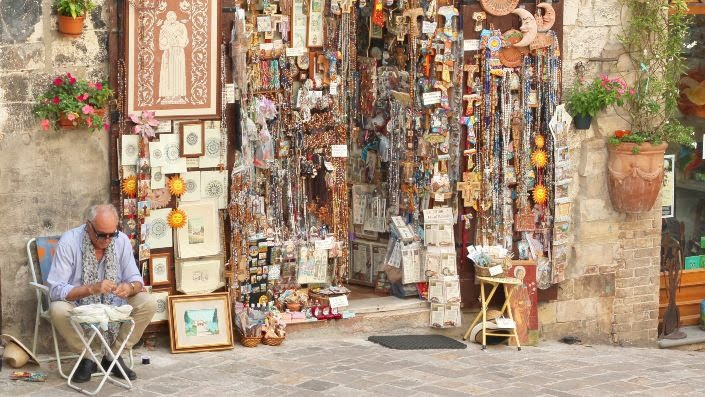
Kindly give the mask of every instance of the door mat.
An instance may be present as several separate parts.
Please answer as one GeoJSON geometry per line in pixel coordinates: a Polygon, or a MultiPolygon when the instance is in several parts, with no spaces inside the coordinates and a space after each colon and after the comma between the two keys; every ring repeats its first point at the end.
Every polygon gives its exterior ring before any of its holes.
{"type": "Polygon", "coordinates": [[[454,339],[440,335],[397,335],[393,336],[372,336],[368,337],[369,341],[379,344],[388,348],[400,350],[440,349],[465,349],[467,345],[454,339]]]}

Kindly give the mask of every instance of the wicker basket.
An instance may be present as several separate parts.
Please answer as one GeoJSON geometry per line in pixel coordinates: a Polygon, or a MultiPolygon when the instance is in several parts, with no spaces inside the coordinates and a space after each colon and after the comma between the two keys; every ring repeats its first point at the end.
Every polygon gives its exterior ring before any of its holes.
{"type": "MultiPolygon", "coordinates": [[[[502,272],[498,274],[492,275],[490,274],[489,267],[484,267],[476,264],[474,265],[475,271],[475,276],[478,277],[504,277],[506,274],[506,269],[507,269],[502,263],[502,272]]],[[[499,264],[501,263],[494,263],[493,261],[492,266],[494,266],[499,264]]]]}
{"type": "Polygon", "coordinates": [[[275,338],[267,337],[263,337],[262,339],[262,343],[269,346],[278,346],[282,344],[285,338],[286,337],[279,337],[275,338]]]}
{"type": "Polygon", "coordinates": [[[239,329],[237,333],[239,338],[242,345],[246,347],[254,347],[258,346],[263,339],[262,337],[248,337],[244,336],[239,329]]]}

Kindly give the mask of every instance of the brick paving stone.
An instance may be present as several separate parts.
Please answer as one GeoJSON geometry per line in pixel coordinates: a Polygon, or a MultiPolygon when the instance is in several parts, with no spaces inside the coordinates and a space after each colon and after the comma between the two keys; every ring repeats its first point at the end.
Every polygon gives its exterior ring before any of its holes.
{"type": "Polygon", "coordinates": [[[424,394],[429,393],[433,395],[453,397],[466,397],[472,395],[468,392],[462,392],[440,387],[436,386],[427,385],[415,388],[414,390],[424,393],[424,394]]]}
{"type": "Polygon", "coordinates": [[[315,380],[309,380],[296,386],[308,390],[317,391],[324,391],[332,388],[338,386],[334,383],[325,381],[315,380]]]}

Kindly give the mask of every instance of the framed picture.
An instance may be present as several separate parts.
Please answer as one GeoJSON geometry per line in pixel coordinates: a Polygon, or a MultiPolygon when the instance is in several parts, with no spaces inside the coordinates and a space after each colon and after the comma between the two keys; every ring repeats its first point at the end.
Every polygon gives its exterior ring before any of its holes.
{"type": "Polygon", "coordinates": [[[175,273],[176,273],[176,289],[181,292],[188,294],[200,294],[212,292],[225,285],[224,274],[224,259],[221,255],[216,257],[202,258],[191,260],[183,260],[177,261],[175,273]]]}
{"type": "Polygon", "coordinates": [[[191,258],[221,254],[222,245],[221,245],[220,222],[216,202],[212,200],[202,200],[195,202],[182,202],[179,208],[187,214],[186,226],[176,230],[176,237],[179,258],[191,258]]]}
{"type": "Polygon", "coordinates": [[[150,256],[149,265],[149,274],[150,284],[153,286],[160,286],[173,285],[173,279],[170,270],[173,261],[171,253],[166,252],[164,253],[155,253],[150,256]]]}
{"type": "Polygon", "coordinates": [[[310,48],[314,48],[323,47],[324,33],[324,17],[323,10],[324,0],[310,0],[309,3],[308,29],[307,36],[307,46],[310,48]]]}
{"type": "Polygon", "coordinates": [[[153,2],[137,7],[125,1],[126,26],[124,26],[127,70],[127,113],[146,111],[154,111],[157,117],[169,119],[174,116],[187,117],[220,117],[219,71],[220,9],[220,0],[206,0],[198,2],[182,2],[178,0],[165,0],[161,2],[153,2]]]}
{"type": "Polygon", "coordinates": [[[199,295],[172,295],[168,297],[169,327],[172,353],[177,353],[231,349],[233,345],[230,299],[229,292],[199,295]]]}
{"type": "Polygon", "coordinates": [[[304,0],[293,0],[292,7],[293,5],[291,16],[291,37],[292,35],[291,44],[291,48],[306,48],[307,43],[308,23],[308,17],[303,10],[304,0]]]}
{"type": "Polygon", "coordinates": [[[199,121],[195,121],[193,122],[184,122],[180,123],[181,135],[181,143],[180,148],[182,157],[199,157],[205,154],[205,148],[204,144],[205,140],[205,131],[203,122],[199,121]]]}
{"type": "Polygon", "coordinates": [[[155,299],[157,308],[153,317],[150,324],[166,324],[168,321],[168,298],[171,294],[171,288],[165,288],[156,289],[158,288],[147,287],[150,294],[155,299]]]}

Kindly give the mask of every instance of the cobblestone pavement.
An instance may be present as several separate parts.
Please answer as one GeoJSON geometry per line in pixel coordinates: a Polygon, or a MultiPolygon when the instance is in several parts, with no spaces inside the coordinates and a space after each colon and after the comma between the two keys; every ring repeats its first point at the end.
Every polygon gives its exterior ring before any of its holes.
{"type": "MultiPolygon", "coordinates": [[[[151,365],[135,364],[138,377],[131,392],[107,383],[99,395],[104,396],[291,396],[432,396],[622,396],[627,395],[650,396],[701,396],[705,394],[704,353],[646,348],[627,348],[608,346],[567,345],[552,341],[542,342],[539,347],[526,347],[520,351],[506,346],[489,348],[483,353],[477,344],[469,344],[466,350],[428,350],[405,351],[391,350],[366,341],[363,337],[352,336],[342,339],[292,339],[277,347],[263,346],[245,348],[239,345],[228,351],[171,355],[166,348],[145,352],[151,356],[151,365]]],[[[52,365],[44,364],[42,369],[50,375],[47,383],[31,383],[8,380],[9,371],[6,366],[0,374],[0,396],[80,396],[65,384],[52,365]]],[[[136,350],[137,360],[145,350],[136,350]]],[[[85,384],[95,388],[97,380],[85,384]]]]}

